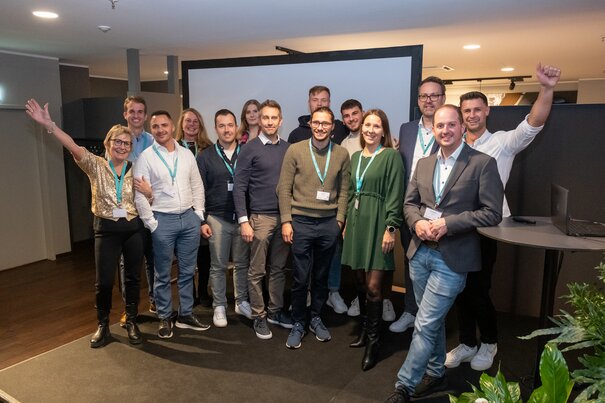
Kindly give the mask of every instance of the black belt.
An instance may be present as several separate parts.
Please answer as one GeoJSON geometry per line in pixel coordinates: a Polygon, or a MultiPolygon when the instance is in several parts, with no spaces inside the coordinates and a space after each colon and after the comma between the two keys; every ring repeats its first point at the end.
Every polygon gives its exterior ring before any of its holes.
{"type": "Polygon", "coordinates": [[[436,250],[440,249],[439,248],[439,243],[435,241],[429,241],[425,240],[424,242],[423,240],[423,244],[429,248],[436,250]]]}

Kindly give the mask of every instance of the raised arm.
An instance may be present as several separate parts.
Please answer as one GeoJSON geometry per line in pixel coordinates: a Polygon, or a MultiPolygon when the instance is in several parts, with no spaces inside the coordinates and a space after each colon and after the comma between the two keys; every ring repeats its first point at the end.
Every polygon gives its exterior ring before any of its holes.
{"type": "Polygon", "coordinates": [[[44,127],[49,134],[53,134],[57,139],[74,157],[79,162],[84,156],[85,152],[83,148],[77,145],[69,135],[56,126],[55,122],[52,121],[48,108],[48,103],[45,104],[43,109],[35,99],[29,99],[25,105],[27,114],[35,121],[44,127]]]}
{"type": "Polygon", "coordinates": [[[528,117],[528,122],[531,126],[536,127],[544,125],[550,113],[553,100],[554,88],[560,78],[561,70],[554,66],[546,65],[542,66],[540,62],[536,68],[536,76],[540,84],[540,89],[539,94],[532,108],[528,117]]]}

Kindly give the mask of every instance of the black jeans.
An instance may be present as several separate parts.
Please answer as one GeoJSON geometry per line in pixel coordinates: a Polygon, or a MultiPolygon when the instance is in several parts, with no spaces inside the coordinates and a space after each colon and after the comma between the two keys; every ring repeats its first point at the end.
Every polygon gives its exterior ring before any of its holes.
{"type": "Polygon", "coordinates": [[[121,218],[116,221],[95,217],[94,221],[96,278],[95,284],[96,294],[96,306],[98,310],[110,312],[112,302],[112,291],[116,270],[122,253],[124,257],[125,277],[124,283],[126,304],[138,304],[140,288],[140,270],[143,263],[143,222],[137,217],[128,222],[125,218],[121,218]]]}
{"type": "Polygon", "coordinates": [[[291,249],[293,258],[293,282],[291,294],[292,304],[292,317],[294,322],[305,324],[307,292],[311,280],[311,318],[320,315],[322,308],[328,297],[328,275],[338,236],[340,235],[340,229],[335,216],[324,218],[315,218],[297,215],[293,215],[292,220],[294,239],[291,249]]]}
{"type": "Polygon", "coordinates": [[[480,334],[480,338],[481,342],[490,344],[497,343],[497,321],[495,309],[490,297],[489,293],[491,286],[491,279],[497,253],[497,243],[495,240],[482,236],[481,237],[482,270],[477,272],[468,272],[465,289],[458,296],[456,300],[456,306],[459,325],[459,342],[472,347],[477,346],[476,327],[478,326],[480,334]]]}

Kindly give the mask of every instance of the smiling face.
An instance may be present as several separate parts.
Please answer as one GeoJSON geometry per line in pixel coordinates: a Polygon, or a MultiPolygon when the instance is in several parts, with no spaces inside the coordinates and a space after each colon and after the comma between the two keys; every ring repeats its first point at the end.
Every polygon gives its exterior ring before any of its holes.
{"type": "Polygon", "coordinates": [[[355,107],[348,109],[343,109],[342,114],[343,121],[346,126],[350,132],[355,133],[359,131],[363,114],[363,111],[359,107],[355,106],[355,107]]]}
{"type": "Polygon", "coordinates": [[[460,108],[462,113],[465,126],[469,132],[476,134],[482,134],[486,128],[486,121],[490,110],[489,106],[484,103],[482,99],[478,98],[465,100],[461,104],[460,108]]]}
{"type": "Polygon", "coordinates": [[[188,141],[196,141],[198,135],[201,128],[201,124],[197,116],[193,112],[189,111],[184,114],[182,122],[182,128],[185,140],[188,141]]]}
{"type": "Polygon", "coordinates": [[[258,108],[255,104],[251,103],[246,107],[245,118],[249,126],[255,126],[259,124],[259,118],[260,116],[258,108]]]}
{"type": "Polygon", "coordinates": [[[260,124],[262,132],[269,138],[273,138],[277,137],[277,133],[280,126],[281,126],[282,120],[281,114],[279,109],[274,107],[266,106],[261,109],[260,114],[260,124]]]}
{"type": "Polygon", "coordinates": [[[447,105],[437,110],[434,116],[434,134],[436,142],[439,144],[445,157],[447,157],[457,149],[461,145],[464,128],[458,111],[453,105],[447,105]]]}
{"type": "Polygon", "coordinates": [[[379,116],[371,114],[364,119],[361,127],[361,131],[365,144],[365,148],[373,149],[381,144],[384,133],[382,122],[379,116]]]}
{"type": "Polygon", "coordinates": [[[174,125],[172,121],[168,116],[163,114],[152,116],[150,123],[151,125],[151,133],[157,143],[165,147],[172,141],[175,129],[174,125]]]}
{"type": "Polygon", "coordinates": [[[443,105],[445,101],[445,97],[442,93],[441,86],[434,82],[425,82],[419,89],[419,94],[418,105],[422,115],[428,118],[432,118],[434,115],[436,110],[443,105]],[[427,97],[424,101],[419,98],[423,96],[429,96],[438,97],[434,101],[427,97]]]}
{"type": "Polygon", "coordinates": [[[312,132],[313,138],[315,141],[320,143],[330,139],[330,135],[334,127],[333,118],[331,114],[325,111],[315,111],[311,116],[311,120],[310,124],[312,132]]]}
{"type": "Polygon", "coordinates": [[[109,155],[114,164],[118,164],[126,160],[131,152],[132,146],[132,138],[130,134],[121,132],[123,133],[113,136],[109,143],[109,155]]]}
{"type": "Polygon", "coordinates": [[[123,118],[127,121],[128,127],[131,130],[135,133],[139,133],[143,131],[144,126],[147,116],[145,110],[145,105],[141,104],[134,101],[130,101],[127,106],[125,111],[123,113],[123,118]]]}
{"type": "Polygon", "coordinates": [[[224,115],[217,115],[216,120],[215,130],[222,146],[225,147],[232,144],[236,140],[237,127],[234,116],[230,114],[224,115]]]}

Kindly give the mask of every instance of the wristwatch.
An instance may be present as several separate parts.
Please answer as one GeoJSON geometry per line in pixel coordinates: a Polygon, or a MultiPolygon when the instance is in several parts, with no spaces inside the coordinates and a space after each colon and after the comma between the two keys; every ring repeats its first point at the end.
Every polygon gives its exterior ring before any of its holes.
{"type": "Polygon", "coordinates": [[[387,229],[389,233],[394,233],[396,230],[397,229],[393,226],[387,225],[387,229]]]}

